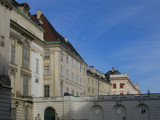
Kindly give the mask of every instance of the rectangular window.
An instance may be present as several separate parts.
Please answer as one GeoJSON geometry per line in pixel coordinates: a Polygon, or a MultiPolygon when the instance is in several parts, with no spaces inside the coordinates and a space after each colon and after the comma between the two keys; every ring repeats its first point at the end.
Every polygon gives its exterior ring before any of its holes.
{"type": "Polygon", "coordinates": [[[51,50],[47,49],[45,51],[45,58],[49,58],[50,56],[50,51],[51,50]]]}
{"type": "Polygon", "coordinates": [[[82,84],[82,79],[80,77],[80,84],[82,84]]]}
{"type": "Polygon", "coordinates": [[[63,76],[63,67],[61,65],[61,68],[60,75],[63,76]]]}
{"type": "Polygon", "coordinates": [[[36,72],[38,75],[39,71],[39,59],[37,57],[36,62],[36,72]]]}
{"type": "Polygon", "coordinates": [[[78,84],[78,74],[76,77],[76,81],[78,84]]]}
{"type": "Polygon", "coordinates": [[[84,71],[84,77],[85,75],[85,67],[82,69],[84,69],[83,73],[84,71]]]}
{"type": "Polygon", "coordinates": [[[72,90],[72,94],[74,97],[74,90],[72,90]]]}
{"type": "Polygon", "coordinates": [[[74,67],[74,60],[72,58],[72,67],[74,67]]]}
{"type": "Polygon", "coordinates": [[[66,73],[66,78],[69,79],[69,70],[67,68],[66,73]]]}
{"type": "Polygon", "coordinates": [[[76,62],[76,69],[78,69],[78,62],[76,62]]]}
{"type": "Polygon", "coordinates": [[[23,94],[24,96],[28,96],[28,76],[25,75],[23,78],[23,94]]]}
{"type": "Polygon", "coordinates": [[[62,97],[63,95],[63,85],[60,85],[60,93],[62,97]]]}
{"type": "Polygon", "coordinates": [[[15,63],[15,45],[12,45],[11,48],[11,62],[14,63],[15,63]]]}
{"type": "Polygon", "coordinates": [[[62,63],[63,61],[63,50],[61,50],[60,57],[62,63]]]}
{"type": "Polygon", "coordinates": [[[119,94],[122,96],[125,94],[121,93],[119,94]]]}
{"type": "Polygon", "coordinates": [[[124,84],[125,83],[120,83],[120,88],[123,88],[124,84]]]}
{"type": "Polygon", "coordinates": [[[69,93],[69,88],[67,86],[67,91],[65,92],[69,93]]]}
{"type": "Polygon", "coordinates": [[[88,92],[90,92],[90,88],[88,86],[88,92]]]}
{"type": "Polygon", "coordinates": [[[80,73],[81,71],[81,64],[80,66],[80,73]]]}
{"type": "Polygon", "coordinates": [[[90,80],[88,77],[88,82],[89,84],[90,80]]]}
{"type": "Polygon", "coordinates": [[[49,97],[50,95],[50,90],[48,89],[50,89],[49,85],[45,85],[44,88],[44,97],[49,97]]]}
{"type": "Polygon", "coordinates": [[[67,65],[68,63],[69,59],[68,61],[69,57],[70,56],[66,55],[66,61],[67,65]]]}
{"type": "Polygon", "coordinates": [[[116,89],[116,84],[113,84],[113,88],[116,89]]]}
{"type": "Polygon", "coordinates": [[[94,80],[92,78],[92,84],[94,84],[94,80]]]}
{"type": "Polygon", "coordinates": [[[92,87],[92,93],[94,93],[94,89],[92,87]]]}
{"type": "Polygon", "coordinates": [[[74,73],[72,73],[72,81],[74,81],[74,73]]]}
{"type": "Polygon", "coordinates": [[[45,65],[44,68],[44,74],[47,75],[49,74],[50,70],[49,65],[45,65]]]}
{"type": "Polygon", "coordinates": [[[23,67],[27,69],[29,68],[29,47],[28,43],[25,42],[24,44],[23,53],[23,67]]]}
{"type": "Polygon", "coordinates": [[[27,106],[25,109],[25,120],[29,120],[29,108],[27,106]]]}
{"type": "Polygon", "coordinates": [[[5,37],[1,36],[1,40],[0,43],[3,48],[5,44],[5,37]]]}

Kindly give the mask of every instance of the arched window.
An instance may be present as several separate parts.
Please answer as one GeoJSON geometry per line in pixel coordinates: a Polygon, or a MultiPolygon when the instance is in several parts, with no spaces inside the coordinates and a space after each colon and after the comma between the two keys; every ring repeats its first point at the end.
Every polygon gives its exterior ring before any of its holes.
{"type": "Polygon", "coordinates": [[[44,120],[55,120],[55,110],[53,108],[49,107],[45,109],[44,114],[44,120]]]}
{"type": "Polygon", "coordinates": [[[29,68],[29,47],[28,43],[25,42],[24,44],[23,57],[23,67],[27,69],[29,68]]]}

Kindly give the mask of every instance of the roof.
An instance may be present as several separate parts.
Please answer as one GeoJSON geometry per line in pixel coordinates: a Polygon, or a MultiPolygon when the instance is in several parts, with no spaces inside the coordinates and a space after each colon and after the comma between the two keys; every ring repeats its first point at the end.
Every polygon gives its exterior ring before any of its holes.
{"type": "Polygon", "coordinates": [[[89,74],[99,79],[100,79],[105,82],[109,82],[110,84],[110,81],[105,78],[101,77],[97,74],[92,72],[89,70],[87,70],[87,74],[89,74]]]}
{"type": "MultiPolygon", "coordinates": [[[[40,18],[41,19],[43,23],[42,27],[45,31],[44,36],[45,41],[48,42],[54,42],[58,41],[63,45],[69,50],[72,52],[78,57],[84,61],[82,58],[72,45],[69,41],[66,42],[65,38],[55,30],[55,29],[48,20],[43,13],[40,18]]],[[[31,15],[31,19],[37,23],[38,25],[39,23],[39,22],[37,18],[37,15],[31,15]]]]}
{"type": "Polygon", "coordinates": [[[107,79],[108,81],[110,77],[110,75],[121,74],[118,70],[114,70],[114,72],[110,71],[108,71],[105,75],[107,79]]]}

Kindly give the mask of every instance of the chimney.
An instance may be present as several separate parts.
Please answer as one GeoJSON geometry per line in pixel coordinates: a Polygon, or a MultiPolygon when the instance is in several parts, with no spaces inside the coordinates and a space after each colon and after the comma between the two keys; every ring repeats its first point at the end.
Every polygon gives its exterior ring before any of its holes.
{"type": "Polygon", "coordinates": [[[40,18],[42,14],[42,11],[39,9],[37,9],[37,19],[41,19],[40,18]]]}
{"type": "Polygon", "coordinates": [[[112,72],[116,71],[115,70],[114,66],[113,68],[112,66],[112,72]]]}
{"type": "Polygon", "coordinates": [[[92,73],[95,73],[95,67],[94,66],[90,66],[89,69],[92,73]]]}
{"type": "Polygon", "coordinates": [[[96,74],[99,75],[99,71],[97,70],[96,69],[96,74]]]}
{"type": "Polygon", "coordinates": [[[103,72],[99,71],[99,76],[102,77],[102,73],[103,72]]]}

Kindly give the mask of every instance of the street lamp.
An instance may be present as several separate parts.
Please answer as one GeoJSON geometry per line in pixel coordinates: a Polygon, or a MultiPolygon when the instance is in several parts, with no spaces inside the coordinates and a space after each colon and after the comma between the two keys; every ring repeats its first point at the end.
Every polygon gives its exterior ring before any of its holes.
{"type": "Polygon", "coordinates": [[[16,108],[17,106],[18,108],[19,103],[17,100],[15,103],[16,108]]]}

